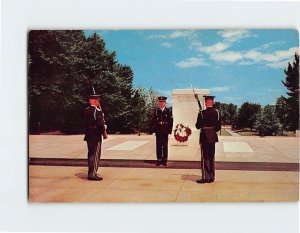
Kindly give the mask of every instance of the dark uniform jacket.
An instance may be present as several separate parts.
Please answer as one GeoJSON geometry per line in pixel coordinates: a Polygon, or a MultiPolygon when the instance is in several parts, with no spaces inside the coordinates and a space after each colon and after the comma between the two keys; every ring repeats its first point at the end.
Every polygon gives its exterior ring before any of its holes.
{"type": "Polygon", "coordinates": [[[218,142],[218,137],[216,132],[218,132],[221,128],[221,119],[219,111],[211,107],[208,108],[199,112],[198,115],[197,119],[196,126],[197,129],[201,129],[200,136],[200,143],[213,143],[218,142]]]}
{"type": "Polygon", "coordinates": [[[103,112],[98,108],[94,106],[90,106],[85,110],[84,117],[84,122],[85,134],[84,141],[93,140],[102,141],[102,136],[104,129],[105,122],[104,119],[103,112]]]}
{"type": "Polygon", "coordinates": [[[170,108],[165,107],[163,111],[159,108],[157,108],[154,112],[151,124],[152,132],[156,133],[157,134],[170,134],[172,133],[173,123],[173,119],[172,112],[170,108]]]}

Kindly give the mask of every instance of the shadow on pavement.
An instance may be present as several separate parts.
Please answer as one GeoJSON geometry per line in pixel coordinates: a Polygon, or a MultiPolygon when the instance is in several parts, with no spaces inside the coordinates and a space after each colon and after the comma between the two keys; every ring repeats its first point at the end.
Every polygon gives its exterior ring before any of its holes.
{"type": "Polygon", "coordinates": [[[87,173],[85,172],[79,172],[81,173],[76,173],[75,176],[81,179],[85,179],[83,180],[87,179],[87,173]]]}
{"type": "Polygon", "coordinates": [[[195,182],[199,179],[199,176],[197,175],[182,175],[181,179],[183,180],[187,180],[195,182]]]}

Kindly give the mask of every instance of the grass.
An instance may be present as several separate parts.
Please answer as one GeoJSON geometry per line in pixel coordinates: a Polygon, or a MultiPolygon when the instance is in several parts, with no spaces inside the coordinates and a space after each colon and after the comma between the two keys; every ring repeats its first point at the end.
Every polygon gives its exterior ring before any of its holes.
{"type": "Polygon", "coordinates": [[[247,130],[243,131],[237,131],[235,132],[242,136],[258,136],[258,134],[254,131],[247,130]]]}
{"type": "MultiPolygon", "coordinates": [[[[231,134],[229,134],[226,130],[222,128],[221,131],[221,136],[231,136],[231,134]]],[[[220,131],[216,134],[220,135],[220,131]]]]}
{"type": "MultiPolygon", "coordinates": [[[[250,129],[240,129],[233,132],[237,133],[242,136],[260,136],[254,131],[250,131],[250,129]]],[[[292,132],[288,131],[284,131],[283,137],[284,136],[291,137],[295,137],[295,134],[292,132]]],[[[279,136],[281,135],[276,135],[279,136]]],[[[267,136],[266,134],[265,136],[267,136]]]]}

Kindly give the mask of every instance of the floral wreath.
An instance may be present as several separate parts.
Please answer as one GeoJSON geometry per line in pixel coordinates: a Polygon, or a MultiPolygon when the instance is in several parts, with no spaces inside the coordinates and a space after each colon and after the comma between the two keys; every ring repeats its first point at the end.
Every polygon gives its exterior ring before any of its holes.
{"type": "Polygon", "coordinates": [[[192,132],[190,128],[185,126],[182,124],[177,124],[175,129],[174,131],[174,135],[175,139],[181,143],[184,142],[188,141],[188,137],[192,134],[192,132]]]}

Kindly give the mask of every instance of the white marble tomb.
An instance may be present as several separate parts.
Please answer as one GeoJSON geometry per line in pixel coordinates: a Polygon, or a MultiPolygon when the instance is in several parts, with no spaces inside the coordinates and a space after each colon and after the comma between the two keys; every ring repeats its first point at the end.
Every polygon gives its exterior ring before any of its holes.
{"type": "MultiPolygon", "coordinates": [[[[173,102],[172,104],[174,121],[174,129],[177,124],[181,123],[193,129],[195,129],[195,125],[197,118],[197,117],[199,110],[198,104],[194,96],[193,90],[191,89],[174,89],[172,94],[173,102]]],[[[194,89],[195,92],[198,96],[203,109],[205,109],[204,102],[204,95],[209,95],[210,93],[209,89],[194,89]]]]}

